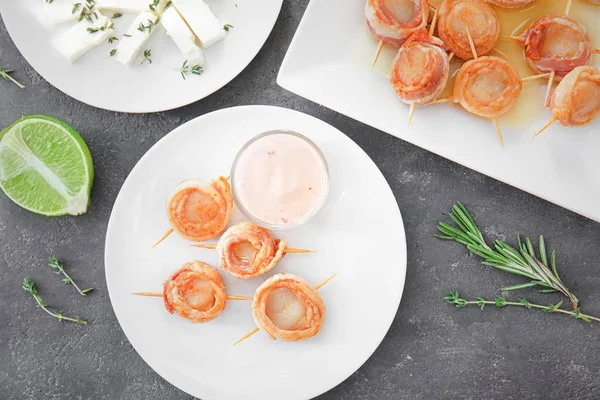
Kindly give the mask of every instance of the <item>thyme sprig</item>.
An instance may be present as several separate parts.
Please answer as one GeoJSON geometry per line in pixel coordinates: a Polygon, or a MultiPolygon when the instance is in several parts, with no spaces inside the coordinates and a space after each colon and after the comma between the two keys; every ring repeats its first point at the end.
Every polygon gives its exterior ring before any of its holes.
{"type": "Polygon", "coordinates": [[[140,63],[140,65],[146,63],[144,62],[148,62],[150,65],[152,62],[151,58],[150,58],[152,54],[150,49],[146,49],[145,51],[144,49],[143,55],[144,57],[140,63]]]}
{"type": "Polygon", "coordinates": [[[63,275],[62,281],[66,284],[72,284],[80,294],[80,295],[85,296],[89,292],[93,290],[93,288],[89,288],[87,289],[81,290],[71,277],[67,274],[59,260],[54,256],[48,257],[48,266],[52,269],[55,274],[59,275],[63,275]]]}
{"type": "Polygon", "coordinates": [[[526,236],[524,243],[517,235],[518,250],[503,241],[497,240],[493,241],[493,248],[487,245],[480,230],[467,210],[461,203],[457,201],[449,215],[457,226],[453,226],[443,221],[439,223],[438,230],[443,234],[435,236],[441,239],[455,241],[464,245],[473,253],[484,259],[482,263],[508,273],[523,276],[531,280],[528,282],[515,284],[510,286],[502,287],[503,292],[539,286],[546,288],[541,291],[545,293],[558,291],[570,299],[574,310],[578,308],[578,299],[566,286],[558,274],[556,266],[556,251],[552,251],[550,259],[548,259],[544,238],[540,235],[538,244],[539,252],[539,257],[537,256],[531,240],[526,236]]]}
{"type": "Polygon", "coordinates": [[[185,59],[182,66],[179,70],[183,79],[186,80],[186,74],[190,74],[201,75],[203,71],[202,67],[199,65],[188,65],[188,61],[186,60],[185,59]]]}
{"type": "Polygon", "coordinates": [[[151,19],[147,19],[147,25],[144,25],[141,21],[140,23],[136,29],[141,32],[143,32],[147,29],[150,34],[154,26],[157,26],[160,22],[160,17],[153,21],[151,19]]]}
{"type": "Polygon", "coordinates": [[[39,295],[35,284],[30,278],[26,277],[23,283],[23,289],[33,297],[36,301],[39,307],[47,313],[62,322],[65,321],[73,322],[78,324],[82,324],[86,325],[88,322],[76,315],[74,318],[65,316],[62,312],[53,312],[48,309],[46,304],[43,300],[39,295]]]}
{"type": "Polygon", "coordinates": [[[9,75],[11,73],[15,71],[11,69],[8,69],[0,68],[0,76],[9,81],[13,83],[22,89],[26,87],[9,75]]]}
{"type": "Polygon", "coordinates": [[[556,305],[551,303],[546,306],[538,304],[532,303],[526,298],[521,298],[517,300],[519,302],[509,301],[504,297],[498,296],[493,300],[487,300],[481,297],[476,297],[475,300],[466,300],[465,298],[461,297],[458,291],[453,291],[443,298],[448,304],[454,305],[458,308],[469,306],[477,306],[483,311],[486,305],[494,306],[497,308],[503,308],[507,306],[511,306],[524,307],[528,309],[536,309],[551,313],[560,313],[572,316],[576,319],[580,319],[586,322],[591,322],[592,320],[600,322],[600,318],[582,313],[578,307],[572,310],[566,310],[561,308],[563,303],[562,299],[556,305]]]}

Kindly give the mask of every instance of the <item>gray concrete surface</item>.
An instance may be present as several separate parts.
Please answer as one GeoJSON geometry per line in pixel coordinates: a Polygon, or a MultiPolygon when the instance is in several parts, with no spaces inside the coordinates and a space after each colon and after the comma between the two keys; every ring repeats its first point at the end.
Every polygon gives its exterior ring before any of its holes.
{"type": "MultiPolygon", "coordinates": [[[[600,324],[588,325],[568,317],[518,309],[455,309],[441,300],[449,290],[459,289],[464,295],[494,297],[502,285],[521,280],[482,266],[462,246],[434,239],[435,226],[456,199],[468,204],[488,236],[512,240],[515,232],[531,235],[545,234],[551,246],[558,248],[560,267],[565,280],[579,296],[584,311],[600,316],[600,274],[596,252],[600,239],[600,225],[518,190],[488,178],[282,90],[275,83],[276,73],[309,0],[286,0],[276,25],[263,50],[243,73],[222,90],[204,100],[175,111],[146,115],[126,115],[95,109],[71,99],[44,81],[22,58],[0,22],[0,65],[17,70],[16,76],[29,87],[24,91],[0,81],[0,125],[5,126],[24,113],[50,113],[73,125],[87,141],[94,158],[96,173],[91,209],[84,216],[53,219],[39,217],[17,207],[0,193],[0,399],[186,399],[191,398],[156,375],[139,357],[121,331],[110,304],[104,279],[103,258],[104,238],[111,208],[121,185],[138,159],[160,138],[179,125],[195,117],[225,107],[247,104],[271,104],[292,108],[320,118],[345,132],[373,158],[391,185],[404,217],[408,243],[408,272],[404,297],[394,323],[382,344],[364,366],[344,382],[319,398],[323,400],[342,399],[388,400],[397,399],[600,399],[600,324]],[[58,323],[35,307],[33,301],[20,287],[24,276],[31,276],[38,284],[46,302],[78,311],[93,323],[86,327],[58,323]],[[49,273],[44,260],[52,253],[62,256],[76,281],[96,289],[85,301],[72,291],[66,291],[58,279],[49,273]]],[[[560,298],[530,289],[521,294],[544,302],[560,298]]]]}

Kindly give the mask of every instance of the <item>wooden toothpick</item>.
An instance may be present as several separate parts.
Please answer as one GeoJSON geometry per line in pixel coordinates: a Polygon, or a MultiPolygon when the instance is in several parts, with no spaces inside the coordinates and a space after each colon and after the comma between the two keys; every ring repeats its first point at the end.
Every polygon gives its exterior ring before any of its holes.
{"type": "Polygon", "coordinates": [[[497,119],[493,118],[492,121],[495,127],[497,134],[498,137],[502,146],[503,148],[504,146],[504,142],[502,133],[498,122],[497,119]]]}
{"type": "Polygon", "coordinates": [[[478,56],[473,39],[470,33],[470,31],[468,27],[465,27],[470,48],[472,52],[474,59],[478,59],[478,56]]]}
{"type": "Polygon", "coordinates": [[[549,107],[550,103],[550,96],[553,85],[553,84],[555,77],[555,72],[556,71],[552,70],[549,77],[548,85],[545,98],[545,102],[544,103],[545,107],[549,107]]]}
{"type": "Polygon", "coordinates": [[[166,232],[157,242],[152,245],[152,248],[154,248],[158,245],[173,233],[174,229],[172,228],[171,228],[166,231],[166,232]]]}
{"type": "MultiPolygon", "coordinates": [[[[313,250],[304,249],[292,248],[287,248],[287,246],[284,250],[284,253],[291,253],[302,254],[316,252],[313,250]]],[[[215,244],[200,243],[198,244],[191,244],[190,246],[192,247],[208,249],[216,249],[217,245],[215,244]]]]}
{"type": "Polygon", "coordinates": [[[409,127],[412,120],[416,107],[416,102],[415,104],[414,102],[410,104],[410,106],[408,118],[408,123],[409,127]]]}
{"type": "Polygon", "coordinates": [[[551,73],[544,73],[546,74],[541,74],[537,75],[529,76],[521,79],[522,82],[526,82],[535,80],[540,79],[546,78],[551,76],[551,73]]]}
{"type": "Polygon", "coordinates": [[[558,120],[554,115],[552,118],[545,123],[543,127],[538,130],[533,136],[534,137],[538,136],[540,134],[553,124],[555,122],[558,120]]]}
{"type": "Polygon", "coordinates": [[[374,58],[370,67],[370,69],[373,69],[379,57],[383,47],[383,41],[379,41],[374,58]]]}
{"type": "MultiPolygon", "coordinates": [[[[134,292],[133,295],[149,297],[163,297],[163,293],[161,292],[134,292]]],[[[227,298],[229,300],[251,300],[254,298],[246,296],[228,295],[227,298]]]]}

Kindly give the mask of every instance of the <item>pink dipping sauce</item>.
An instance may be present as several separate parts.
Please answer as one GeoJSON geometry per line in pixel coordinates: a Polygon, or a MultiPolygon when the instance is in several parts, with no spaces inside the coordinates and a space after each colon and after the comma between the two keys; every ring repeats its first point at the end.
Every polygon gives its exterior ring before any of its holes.
{"type": "Polygon", "coordinates": [[[323,203],[328,187],[328,169],[326,161],[318,148],[308,139],[301,135],[286,131],[273,131],[259,135],[246,144],[237,157],[232,170],[232,179],[234,195],[242,211],[257,222],[281,228],[303,223],[317,212],[323,203]]]}

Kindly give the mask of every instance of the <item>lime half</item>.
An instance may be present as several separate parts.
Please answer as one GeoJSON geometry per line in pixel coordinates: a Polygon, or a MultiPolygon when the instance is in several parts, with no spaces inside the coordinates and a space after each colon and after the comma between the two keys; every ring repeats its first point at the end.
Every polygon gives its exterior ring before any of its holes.
{"type": "Polygon", "coordinates": [[[89,197],[94,175],[91,155],[84,141],[74,129],[58,119],[44,115],[29,115],[21,118],[0,132],[0,187],[8,197],[20,206],[30,211],[47,216],[78,215],[86,212],[89,205],[89,197]]]}

